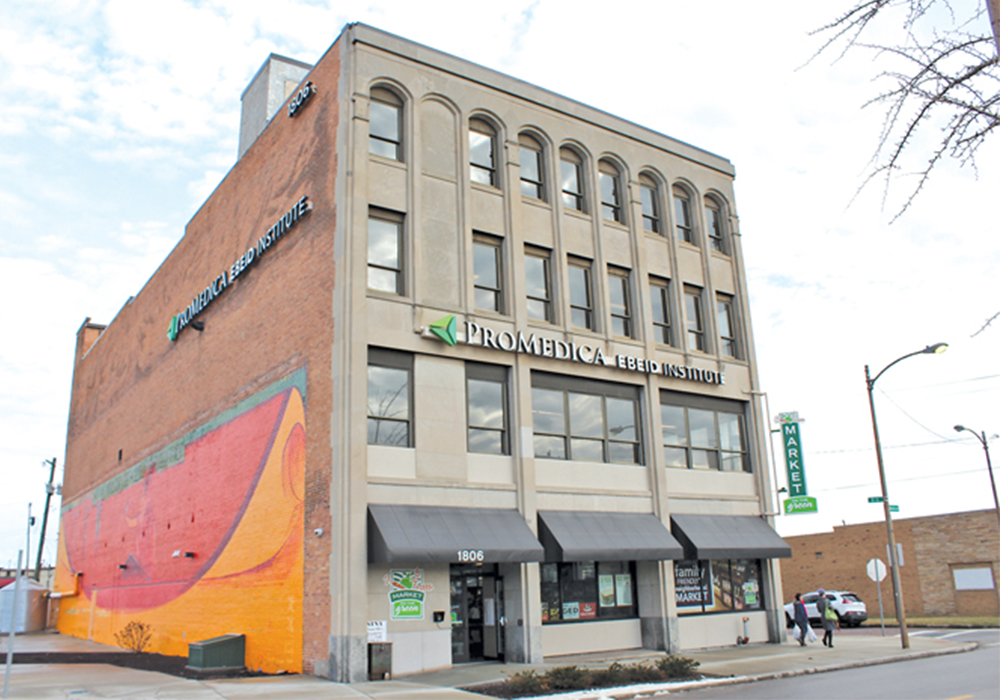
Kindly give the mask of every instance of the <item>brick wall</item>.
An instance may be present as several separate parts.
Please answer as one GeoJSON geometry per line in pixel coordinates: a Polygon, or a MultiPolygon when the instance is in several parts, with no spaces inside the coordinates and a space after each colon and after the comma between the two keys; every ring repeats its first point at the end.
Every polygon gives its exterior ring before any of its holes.
{"type": "Polygon", "coordinates": [[[182,239],[138,295],[125,306],[94,343],[94,323],[81,329],[73,381],[67,447],[63,503],[68,503],[279,379],[300,368],[306,368],[306,454],[303,670],[310,673],[316,660],[326,658],[329,629],[329,539],[311,535],[314,528],[329,530],[330,441],[333,247],[337,211],[334,198],[337,164],[339,50],[335,45],[309,75],[319,91],[293,120],[281,111],[191,220],[182,239]],[[166,336],[171,316],[183,311],[195,296],[232,264],[305,194],[315,208],[231,284],[196,319],[205,323],[204,333],[187,326],[173,343],[166,336]]]}
{"type": "MultiPolygon", "coordinates": [[[[991,562],[997,580],[1000,538],[995,510],[893,520],[895,540],[903,546],[903,565],[900,572],[905,608],[908,616],[957,614],[956,597],[950,566],[957,563],[991,562]]],[[[878,618],[878,589],[866,574],[866,563],[873,558],[881,559],[888,567],[886,552],[887,535],[884,522],[833,527],[833,532],[784,538],[793,549],[792,559],[782,561],[781,569],[783,589],[788,602],[796,593],[819,589],[855,591],[866,602],[869,618],[878,618]]],[[[998,598],[994,590],[992,596],[960,596],[971,600],[963,606],[982,610],[981,614],[996,614],[998,598]]],[[[882,583],[882,598],[886,617],[895,616],[890,574],[882,583]]]]}

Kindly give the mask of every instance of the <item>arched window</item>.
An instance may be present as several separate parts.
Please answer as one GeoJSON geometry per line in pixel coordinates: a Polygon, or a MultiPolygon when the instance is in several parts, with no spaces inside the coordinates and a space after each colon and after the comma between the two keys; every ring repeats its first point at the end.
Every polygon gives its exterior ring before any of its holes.
{"type": "Polygon", "coordinates": [[[712,250],[722,253],[728,253],[727,247],[724,209],[720,202],[713,197],[705,197],[705,211],[707,232],[712,250]]]}
{"type": "Polygon", "coordinates": [[[402,100],[392,91],[383,87],[372,87],[369,111],[369,153],[398,161],[403,161],[402,124],[402,117],[403,105],[402,100]]]}
{"type": "Polygon", "coordinates": [[[536,199],[545,200],[543,148],[541,144],[533,137],[527,134],[520,134],[519,139],[520,181],[522,194],[536,199]]]}
{"type": "Polygon", "coordinates": [[[640,188],[640,195],[644,230],[649,232],[663,234],[661,207],[658,188],[656,182],[648,175],[640,174],[639,178],[640,188]]]}
{"type": "Polygon", "coordinates": [[[471,119],[469,125],[470,173],[472,182],[496,187],[498,183],[496,164],[496,131],[489,123],[482,119],[471,119]]]}
{"type": "Polygon", "coordinates": [[[602,215],[605,219],[621,223],[624,219],[622,204],[622,194],[621,177],[618,169],[612,161],[602,160],[599,164],[599,177],[602,215]]]}
{"type": "Polygon", "coordinates": [[[689,192],[684,188],[676,185],[673,189],[674,209],[676,234],[679,240],[694,244],[696,244],[692,214],[691,199],[689,192]]]}
{"type": "Polygon", "coordinates": [[[561,187],[563,206],[567,209],[579,211],[585,211],[585,204],[582,171],[583,160],[574,150],[563,147],[560,151],[560,165],[561,187]]]}

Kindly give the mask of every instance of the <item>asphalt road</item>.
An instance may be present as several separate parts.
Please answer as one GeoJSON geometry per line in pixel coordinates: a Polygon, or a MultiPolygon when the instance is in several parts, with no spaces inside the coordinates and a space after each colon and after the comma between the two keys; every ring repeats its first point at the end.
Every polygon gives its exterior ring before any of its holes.
{"type": "MultiPolygon", "coordinates": [[[[977,642],[981,645],[976,651],[795,677],[672,693],[670,697],[682,697],[686,700],[737,698],[741,700],[897,700],[994,700],[1000,696],[1000,630],[911,630],[911,636],[915,634],[965,642],[977,642]]],[[[656,695],[664,699],[668,695],[656,695]]]]}

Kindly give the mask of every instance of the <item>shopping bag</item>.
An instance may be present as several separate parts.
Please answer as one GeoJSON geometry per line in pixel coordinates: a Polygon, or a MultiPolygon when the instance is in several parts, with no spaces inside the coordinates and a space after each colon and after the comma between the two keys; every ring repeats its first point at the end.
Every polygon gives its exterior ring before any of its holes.
{"type": "Polygon", "coordinates": [[[808,632],[807,637],[808,642],[817,642],[817,636],[810,626],[807,631],[808,632]]]}
{"type": "Polygon", "coordinates": [[[801,628],[797,624],[794,628],[793,636],[795,640],[799,640],[801,636],[802,632],[801,628]]]}
{"type": "Polygon", "coordinates": [[[836,621],[839,619],[837,613],[832,607],[828,607],[824,613],[824,619],[832,621],[836,621]]]}

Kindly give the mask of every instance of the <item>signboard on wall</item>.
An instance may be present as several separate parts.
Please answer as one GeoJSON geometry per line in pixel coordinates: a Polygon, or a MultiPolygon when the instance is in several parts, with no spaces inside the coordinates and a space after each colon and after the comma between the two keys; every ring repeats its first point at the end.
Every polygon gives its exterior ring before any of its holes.
{"type": "Polygon", "coordinates": [[[800,513],[814,513],[818,511],[816,499],[807,495],[807,488],[802,451],[800,424],[805,420],[799,418],[797,412],[779,414],[775,420],[780,426],[786,462],[788,490],[790,497],[784,501],[784,511],[786,515],[800,513]]]}
{"type": "Polygon", "coordinates": [[[390,614],[390,620],[424,620],[425,594],[433,590],[433,585],[424,583],[423,570],[419,568],[410,569],[393,569],[382,579],[389,588],[390,614]]]}

